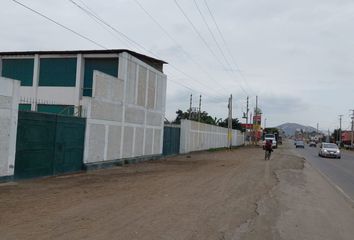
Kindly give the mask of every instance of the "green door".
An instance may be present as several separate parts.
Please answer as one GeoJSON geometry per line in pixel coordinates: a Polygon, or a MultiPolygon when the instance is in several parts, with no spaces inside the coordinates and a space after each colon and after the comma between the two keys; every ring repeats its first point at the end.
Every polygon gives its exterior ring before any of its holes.
{"type": "Polygon", "coordinates": [[[84,139],[85,133],[85,126],[86,122],[84,118],[58,116],[57,121],[56,134],[55,149],[55,153],[54,174],[58,174],[62,173],[73,172],[82,170],[83,164],[84,139]]]}
{"type": "Polygon", "coordinates": [[[176,126],[164,126],[163,145],[163,155],[172,155],[179,154],[180,142],[180,127],[176,126]]]}
{"type": "Polygon", "coordinates": [[[18,120],[17,140],[16,147],[15,172],[15,178],[31,178],[58,174],[82,170],[83,160],[84,140],[86,119],[82,118],[61,116],[59,115],[34,112],[21,112],[20,110],[18,120]]]}
{"type": "Polygon", "coordinates": [[[39,114],[35,112],[24,112],[20,111],[18,117],[18,124],[16,148],[15,171],[15,178],[29,178],[52,175],[53,169],[53,158],[55,137],[56,119],[56,115],[44,114],[39,114]]]}

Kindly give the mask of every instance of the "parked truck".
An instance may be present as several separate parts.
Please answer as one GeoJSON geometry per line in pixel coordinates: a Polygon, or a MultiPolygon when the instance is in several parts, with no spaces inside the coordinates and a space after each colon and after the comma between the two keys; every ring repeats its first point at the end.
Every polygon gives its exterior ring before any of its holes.
{"type": "Polygon", "coordinates": [[[263,139],[264,141],[266,136],[271,136],[268,134],[274,134],[274,135],[276,142],[276,146],[274,147],[278,147],[278,144],[282,144],[282,139],[280,135],[279,137],[279,130],[276,128],[264,128],[263,131],[263,139]]]}

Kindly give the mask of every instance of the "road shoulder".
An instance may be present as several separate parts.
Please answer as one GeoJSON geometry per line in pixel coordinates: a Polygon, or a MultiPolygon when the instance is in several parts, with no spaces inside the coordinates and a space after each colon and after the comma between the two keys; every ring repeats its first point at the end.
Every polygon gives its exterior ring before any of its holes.
{"type": "Polygon", "coordinates": [[[354,235],[354,231],[353,227],[354,221],[354,210],[351,204],[341,195],[309,164],[305,162],[305,166],[302,171],[294,170],[276,172],[280,182],[276,189],[276,196],[279,200],[281,213],[277,222],[276,227],[282,239],[320,239],[324,240],[328,239],[352,239],[354,235]]]}
{"type": "MultiPolygon", "coordinates": [[[[309,240],[317,239],[321,240],[344,239],[353,239],[354,233],[354,209],[350,202],[339,193],[318,171],[305,161],[304,168],[302,169],[291,168],[287,169],[273,169],[273,173],[277,176],[278,184],[262,198],[257,203],[257,216],[246,223],[238,229],[238,233],[234,239],[250,239],[254,240],[261,239],[296,239],[309,240]]],[[[301,158],[295,155],[287,146],[279,151],[282,153],[277,156],[279,161],[294,161],[301,158]]]]}

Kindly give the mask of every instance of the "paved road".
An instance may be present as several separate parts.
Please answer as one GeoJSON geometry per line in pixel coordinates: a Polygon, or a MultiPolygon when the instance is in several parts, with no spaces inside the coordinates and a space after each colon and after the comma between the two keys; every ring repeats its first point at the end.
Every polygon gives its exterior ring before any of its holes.
{"type": "Polygon", "coordinates": [[[305,158],[311,165],[315,167],[319,170],[324,174],[334,183],[348,196],[354,201],[354,153],[343,150],[341,159],[326,158],[322,158],[318,156],[319,147],[316,148],[307,146],[306,144],[305,149],[295,149],[295,145],[294,148],[296,153],[301,156],[305,158]]]}

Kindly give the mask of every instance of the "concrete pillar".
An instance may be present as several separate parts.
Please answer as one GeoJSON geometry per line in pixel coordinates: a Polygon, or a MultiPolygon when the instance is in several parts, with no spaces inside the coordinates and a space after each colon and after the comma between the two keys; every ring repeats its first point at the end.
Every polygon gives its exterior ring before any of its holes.
{"type": "Polygon", "coordinates": [[[124,139],[125,123],[125,119],[126,99],[126,93],[128,74],[128,60],[127,60],[129,57],[127,53],[124,52],[119,54],[118,67],[118,78],[123,80],[124,82],[123,101],[122,120],[121,126],[122,126],[121,134],[120,149],[120,158],[123,158],[123,151],[124,139]]]}
{"type": "Polygon", "coordinates": [[[18,109],[20,94],[20,81],[2,78],[0,77],[0,139],[0,179],[9,177],[13,176],[14,172],[15,161],[16,145],[17,130],[18,114],[18,109]]]}
{"type": "Polygon", "coordinates": [[[84,64],[84,60],[82,54],[78,54],[77,57],[76,77],[75,90],[75,106],[76,110],[75,113],[80,114],[81,98],[82,100],[83,90],[84,64]]]}
{"type": "Polygon", "coordinates": [[[0,78],[2,75],[2,56],[0,56],[0,78]]]}
{"type": "Polygon", "coordinates": [[[37,111],[37,105],[38,87],[39,81],[40,63],[40,58],[38,54],[35,54],[34,61],[33,81],[33,90],[34,102],[31,103],[31,110],[33,111],[37,111]]]}
{"type": "Polygon", "coordinates": [[[191,121],[183,119],[181,121],[180,144],[180,152],[181,154],[190,152],[190,147],[191,143],[190,141],[190,137],[191,121]]]}
{"type": "MultiPolygon", "coordinates": [[[[147,130],[147,110],[148,92],[148,85],[149,73],[148,69],[146,73],[145,86],[145,97],[144,114],[144,124],[143,122],[144,130],[144,148],[143,146],[144,151],[144,155],[147,155],[146,152],[150,152],[146,150],[146,138],[145,138],[147,130]]],[[[151,154],[154,148],[154,143],[152,138],[151,154]]],[[[140,67],[142,65],[139,65],[139,69],[140,67]]],[[[154,131],[153,134],[154,136],[154,131]]]]}
{"type": "Polygon", "coordinates": [[[162,154],[163,148],[163,143],[164,125],[165,118],[166,100],[166,93],[167,83],[167,79],[166,75],[158,73],[157,76],[157,78],[161,78],[161,81],[157,81],[156,84],[156,98],[155,103],[157,104],[158,99],[157,98],[159,88],[157,87],[158,83],[162,84],[162,92],[159,94],[162,94],[162,109],[157,109],[162,112],[161,127],[161,135],[160,140],[161,138],[160,146],[160,150],[162,154]]]}
{"type": "Polygon", "coordinates": [[[108,152],[108,146],[109,142],[108,144],[109,138],[108,140],[109,136],[109,125],[105,125],[105,132],[104,145],[104,149],[103,160],[105,161],[110,159],[107,158],[108,152]]]}

